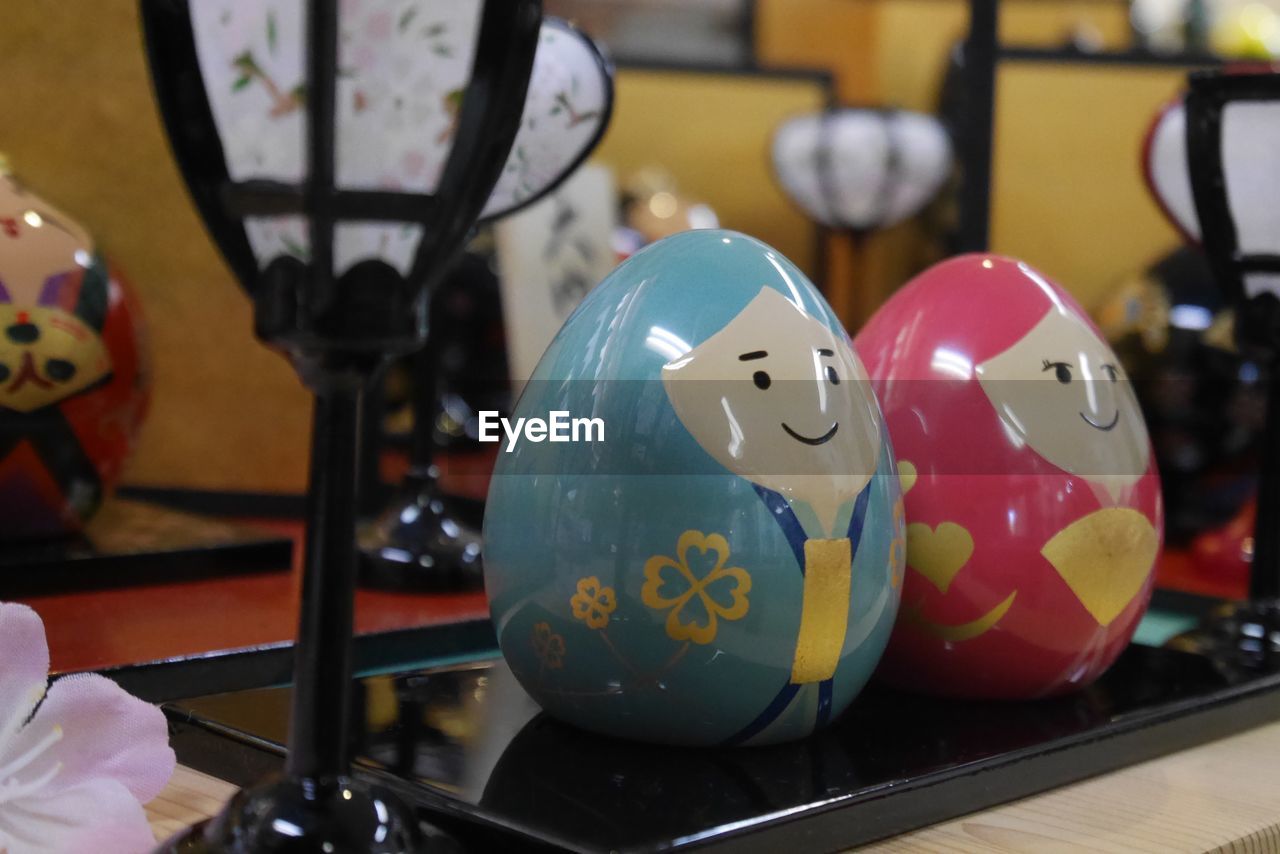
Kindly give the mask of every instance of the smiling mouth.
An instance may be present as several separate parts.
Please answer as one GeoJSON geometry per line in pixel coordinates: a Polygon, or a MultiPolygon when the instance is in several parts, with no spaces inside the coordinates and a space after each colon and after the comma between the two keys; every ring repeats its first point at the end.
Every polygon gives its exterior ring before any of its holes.
{"type": "Polygon", "coordinates": [[[804,436],[791,429],[785,422],[781,424],[783,430],[790,436],[800,442],[813,446],[821,445],[828,441],[836,434],[839,424],[838,422],[834,423],[828,431],[821,436],[813,438],[804,436]]]}
{"type": "Polygon", "coordinates": [[[1118,408],[1115,414],[1109,423],[1103,424],[1094,421],[1082,412],[1078,413],[1082,419],[1092,427],[1102,431],[1109,431],[1115,427],[1118,422],[1120,414],[1118,408]]]}

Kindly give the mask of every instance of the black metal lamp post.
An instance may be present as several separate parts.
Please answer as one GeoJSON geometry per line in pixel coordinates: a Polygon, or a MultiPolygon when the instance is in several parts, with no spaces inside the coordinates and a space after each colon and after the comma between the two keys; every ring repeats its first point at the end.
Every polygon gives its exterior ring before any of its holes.
{"type": "Polygon", "coordinates": [[[1208,642],[1232,665],[1250,670],[1280,666],[1280,219],[1275,202],[1280,193],[1280,73],[1262,68],[1193,72],[1185,100],[1187,167],[1203,246],[1218,286],[1236,310],[1236,340],[1243,353],[1263,365],[1267,375],[1267,398],[1249,600],[1210,623],[1208,642]]]}
{"type": "MultiPolygon", "coordinates": [[[[464,240],[497,182],[519,126],[541,21],[540,0],[487,0],[479,13],[471,71],[456,108],[447,158],[431,193],[340,188],[337,181],[340,14],[338,0],[308,0],[301,7],[305,37],[304,89],[289,96],[305,116],[305,177],[299,182],[232,180],[225,149],[235,141],[221,138],[199,59],[192,0],[140,0],[156,94],[176,158],[207,227],[254,304],[257,336],[286,355],[315,397],[305,559],[286,773],[284,779],[242,791],[217,818],[165,844],[164,851],[420,851],[422,834],[414,816],[389,795],[351,777],[346,734],[351,671],[350,645],[356,564],[355,531],[357,457],[362,392],[389,359],[420,347],[425,333],[425,293],[464,240]],[[349,223],[405,223],[421,235],[405,269],[372,252],[336,274],[334,231],[349,223]],[[249,219],[282,216],[305,216],[310,251],[265,257],[246,229],[249,219]]],[[[235,57],[249,83],[263,72],[252,56],[235,57]]],[[[274,47],[281,22],[270,18],[267,37],[274,47]]]]}

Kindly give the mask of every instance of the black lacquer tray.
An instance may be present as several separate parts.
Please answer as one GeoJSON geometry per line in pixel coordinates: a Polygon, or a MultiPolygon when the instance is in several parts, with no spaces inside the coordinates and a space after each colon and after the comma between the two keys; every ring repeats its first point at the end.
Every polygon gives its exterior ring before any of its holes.
{"type": "MultiPolygon", "coordinates": [[[[664,748],[617,741],[576,730],[541,715],[500,660],[366,677],[358,681],[352,734],[361,771],[391,786],[475,850],[649,851],[703,847],[740,851],[831,851],[894,835],[1249,728],[1280,716],[1280,674],[1230,674],[1197,654],[1133,644],[1100,682],[1074,697],[1021,703],[953,702],[900,694],[873,684],[833,727],[803,742],[771,747],[727,749],[664,748]]],[[[280,768],[289,689],[271,687],[179,701],[166,705],[180,762],[242,785],[280,768]]]]}
{"type": "Polygon", "coordinates": [[[67,537],[6,543],[0,551],[0,599],[88,589],[92,590],[265,572],[288,572],[292,564],[293,540],[259,528],[175,510],[155,504],[115,497],[108,499],[79,534],[67,537]]]}

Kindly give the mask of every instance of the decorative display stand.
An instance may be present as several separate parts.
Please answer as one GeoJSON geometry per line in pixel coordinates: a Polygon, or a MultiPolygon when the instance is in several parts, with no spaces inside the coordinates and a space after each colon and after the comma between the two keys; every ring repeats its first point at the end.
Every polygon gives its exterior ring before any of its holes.
{"type": "MultiPolygon", "coordinates": [[[[304,4],[305,74],[301,109],[305,112],[305,178],[302,182],[232,180],[225,151],[238,140],[220,138],[212,91],[205,86],[194,19],[198,10],[187,0],[141,0],[142,15],[156,93],[175,154],[201,215],[238,279],[254,300],[256,334],[286,355],[315,397],[305,561],[285,778],[241,791],[218,817],[163,845],[166,851],[241,851],[324,850],[396,852],[421,850],[423,829],[395,796],[350,776],[347,738],[351,690],[351,641],[356,562],[355,546],[357,455],[362,393],[389,358],[416,350],[424,337],[424,295],[475,222],[499,177],[519,126],[541,22],[538,0],[486,1],[480,14],[471,74],[462,93],[447,159],[433,193],[338,189],[339,2],[316,0],[304,4]],[[345,222],[413,223],[421,234],[405,273],[375,250],[337,276],[334,249],[345,222]],[[310,248],[305,259],[288,252],[259,258],[246,226],[273,216],[302,216],[310,248]]],[[[255,63],[244,79],[262,71],[255,63]]]]}

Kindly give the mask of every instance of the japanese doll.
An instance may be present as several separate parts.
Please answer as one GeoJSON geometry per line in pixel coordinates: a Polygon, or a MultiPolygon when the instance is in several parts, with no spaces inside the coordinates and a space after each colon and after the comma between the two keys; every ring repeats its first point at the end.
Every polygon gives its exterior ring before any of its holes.
{"type": "Polygon", "coordinates": [[[1162,541],[1163,519],[1158,475],[1143,418],[1124,370],[1087,315],[1063,289],[1020,260],[975,253],[947,260],[924,272],[891,297],[858,335],[855,341],[881,403],[902,475],[907,526],[907,568],[900,614],[878,675],[890,683],[922,692],[969,698],[1035,698],[1068,692],[1092,682],[1110,666],[1129,642],[1148,603],[1162,541]]]}
{"type": "Polygon", "coordinates": [[[103,497],[117,479],[148,405],[149,383],[140,312],[132,292],[78,223],[25,188],[0,165],[0,540],[59,536],[76,532],[97,509],[103,497]]]}
{"type": "Polygon", "coordinates": [[[899,598],[905,540],[893,450],[862,366],[831,309],[798,269],[774,250],[735,231],[701,230],[671,236],[633,256],[590,293],[553,341],[525,389],[512,417],[533,418],[559,411],[602,419],[603,435],[598,442],[522,441],[499,455],[486,510],[484,563],[491,611],[504,657],[525,688],[550,714],[584,728],[639,740],[686,744],[735,745],[773,743],[802,737],[833,720],[865,685],[888,640],[899,598]]]}

